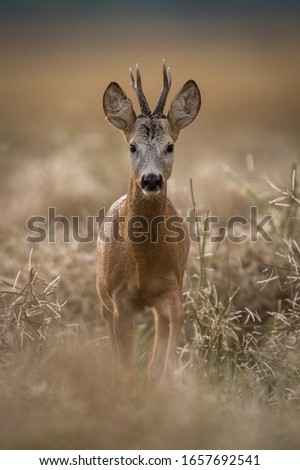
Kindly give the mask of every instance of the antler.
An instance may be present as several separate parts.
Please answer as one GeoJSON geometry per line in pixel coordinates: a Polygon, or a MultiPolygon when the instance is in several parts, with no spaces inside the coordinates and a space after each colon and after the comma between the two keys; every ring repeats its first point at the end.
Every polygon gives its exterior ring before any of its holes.
{"type": "Polygon", "coordinates": [[[160,96],[156,105],[153,112],[153,115],[159,115],[163,114],[163,112],[166,101],[169,91],[171,87],[171,75],[169,66],[167,70],[164,59],[163,62],[163,88],[161,92],[160,96]]]}
{"type": "Polygon", "coordinates": [[[131,85],[136,93],[140,106],[142,114],[146,116],[151,116],[151,111],[149,107],[148,103],[142,89],[141,77],[140,72],[138,66],[138,64],[136,64],[136,81],[135,81],[131,67],[129,70],[130,72],[130,81],[131,85]]]}

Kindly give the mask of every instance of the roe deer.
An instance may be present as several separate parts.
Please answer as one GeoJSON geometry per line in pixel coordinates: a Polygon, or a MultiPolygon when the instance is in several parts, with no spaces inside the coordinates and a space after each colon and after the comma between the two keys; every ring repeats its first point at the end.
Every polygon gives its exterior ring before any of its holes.
{"type": "Polygon", "coordinates": [[[130,160],[130,175],[127,194],[114,203],[107,214],[110,223],[104,223],[100,229],[97,248],[98,255],[97,286],[101,302],[102,314],[107,324],[110,338],[115,356],[122,370],[130,373],[133,367],[134,315],[148,307],[154,309],[156,330],[153,349],[151,354],[149,370],[151,376],[162,379],[173,373],[176,356],[176,349],[182,327],[184,314],[181,299],[182,284],[189,248],[189,238],[185,224],[167,197],[167,181],[171,174],[174,156],[174,144],[178,137],[180,131],[195,119],[200,109],[201,99],[199,89],[193,80],[187,81],[172,101],[169,112],[166,116],[163,111],[171,84],[170,69],[163,64],[163,90],[152,113],[142,89],[141,78],[138,66],[136,68],[136,81],[130,69],[131,84],[137,95],[142,113],[137,116],[130,100],[118,84],[112,81],[105,91],[103,98],[104,113],[111,124],[121,130],[129,146],[130,160]],[[174,231],[178,235],[174,241],[174,231]]]}

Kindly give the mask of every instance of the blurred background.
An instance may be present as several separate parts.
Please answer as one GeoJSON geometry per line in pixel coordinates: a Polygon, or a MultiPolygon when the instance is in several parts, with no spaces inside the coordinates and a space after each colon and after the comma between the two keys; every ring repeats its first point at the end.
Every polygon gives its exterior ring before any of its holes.
{"type": "Polygon", "coordinates": [[[168,190],[171,198],[183,214],[192,206],[188,181],[192,177],[199,213],[217,215],[223,223],[232,215],[249,215],[250,201],[228,175],[228,167],[260,196],[267,197],[270,192],[269,179],[279,185],[289,183],[292,164],[299,161],[300,75],[300,7],[298,1],[227,1],[199,2],[195,0],[138,2],[65,0],[57,1],[14,0],[1,3],[0,31],[1,69],[0,104],[0,194],[1,214],[0,229],[2,277],[10,279],[25,261],[31,248],[37,253],[41,264],[56,275],[62,274],[66,284],[71,279],[67,295],[74,310],[94,317],[99,308],[94,286],[94,242],[82,246],[62,244],[27,244],[27,219],[34,215],[47,216],[47,207],[56,207],[56,213],[66,217],[96,215],[98,209],[103,207],[107,210],[113,201],[126,191],[129,166],[127,146],[120,133],[106,121],[102,108],[102,94],[110,81],[118,81],[137,107],[136,97],[130,86],[128,69],[139,62],[145,92],[151,105],[156,103],[162,84],[162,59],[171,67],[173,83],[167,105],[185,81],[192,78],[198,83],[202,96],[202,108],[196,121],[182,133],[176,146],[176,158],[168,190]],[[79,307],[75,301],[83,298],[73,286],[82,283],[82,289],[86,289],[86,280],[81,275],[81,266],[85,266],[90,278],[86,305],[79,307]],[[74,262],[74,251],[82,251],[78,263],[74,262]]]}
{"type": "MultiPolygon", "coordinates": [[[[142,72],[145,93],[153,106],[159,94],[162,79],[161,66],[163,57],[171,68],[173,83],[170,98],[176,93],[186,79],[194,78],[201,90],[203,103],[198,120],[182,134],[177,147],[177,157],[170,189],[175,197],[187,186],[188,178],[193,176],[199,204],[222,212],[220,190],[228,187],[221,169],[227,164],[250,177],[257,176],[259,188],[263,191],[265,179],[283,180],[289,176],[289,163],[299,158],[300,72],[299,50],[300,42],[300,7],[298,1],[222,1],[200,2],[195,0],[138,2],[65,0],[57,1],[13,1],[1,3],[1,25],[0,30],[1,64],[0,110],[1,200],[9,195],[3,209],[11,204],[18,190],[22,196],[22,217],[27,215],[27,203],[33,212],[42,210],[43,203],[80,208],[86,205],[92,213],[97,207],[109,204],[122,192],[126,191],[127,149],[118,132],[105,122],[101,104],[103,91],[110,81],[118,81],[136,105],[136,99],[129,83],[128,69],[138,62],[142,72]]],[[[17,217],[11,206],[6,217],[17,217]]]]}
{"type": "MultiPolygon", "coordinates": [[[[12,268],[7,256],[10,250],[19,252],[17,257],[26,257],[31,247],[26,242],[28,218],[34,215],[47,216],[47,207],[56,207],[56,213],[67,217],[93,215],[102,207],[108,208],[113,201],[126,191],[128,170],[127,146],[119,132],[105,121],[102,105],[102,93],[110,81],[118,81],[137,107],[136,98],[130,86],[128,68],[140,63],[144,89],[151,105],[155,104],[162,85],[162,59],[171,67],[173,82],[168,103],[185,81],[191,78],[198,83],[202,96],[202,108],[196,121],[182,133],[176,147],[176,159],[169,187],[169,196],[183,213],[192,206],[188,179],[192,177],[199,212],[218,215],[222,223],[231,215],[249,215],[249,201],[226,174],[229,167],[258,194],[264,196],[270,192],[269,179],[278,184],[289,184],[291,165],[299,160],[300,74],[300,7],[298,1],[227,1],[199,2],[195,0],[138,2],[65,0],[57,1],[14,0],[1,3],[0,48],[1,52],[0,121],[0,183],[2,267],[5,275],[10,275],[12,268]]],[[[93,252],[94,243],[81,248],[93,252]]]]}
{"type": "MultiPolygon", "coordinates": [[[[109,82],[117,81],[137,106],[137,100],[130,86],[128,69],[138,63],[141,69],[144,91],[151,105],[156,103],[162,84],[162,59],[171,67],[173,83],[167,104],[187,79],[194,79],[202,92],[202,106],[199,116],[182,134],[176,144],[175,162],[167,193],[183,215],[193,206],[188,182],[192,177],[198,214],[206,215],[208,209],[224,223],[232,215],[249,216],[250,205],[261,203],[263,214],[271,210],[268,201],[280,195],[266,181],[271,181],[282,188],[291,186],[291,172],[297,182],[300,147],[300,4],[298,0],[209,0],[152,0],[148,2],[112,0],[11,0],[0,3],[0,279],[10,284],[0,284],[6,293],[1,296],[0,335],[0,412],[4,425],[0,434],[1,448],[140,448],[285,448],[297,448],[299,444],[299,375],[291,382],[289,375],[297,349],[299,326],[292,326],[291,343],[277,337],[264,370],[265,358],[255,361],[263,366],[252,381],[253,362],[243,361],[243,348],[234,357],[242,357],[242,369],[249,365],[252,395],[238,405],[241,395],[230,392],[219,400],[217,384],[213,389],[217,398],[204,390],[202,377],[199,384],[187,379],[187,386],[169,399],[169,395],[148,396],[143,391],[144,378],[126,402],[113,383],[107,336],[99,312],[99,301],[95,286],[95,243],[64,243],[58,234],[57,243],[28,243],[27,219],[35,215],[46,216],[48,207],[54,207],[57,214],[67,217],[80,216],[82,236],[86,234],[85,216],[95,216],[100,208],[107,209],[126,189],[129,170],[127,146],[120,133],[106,121],[102,108],[102,95],[109,82]],[[277,395],[295,398],[296,408],[283,401],[285,415],[260,407],[261,399],[273,404],[277,395]],[[282,373],[272,373],[273,359],[282,357],[282,373]],[[44,321],[41,328],[36,319],[37,313],[44,321]],[[289,380],[280,380],[286,372],[289,380]]],[[[300,208],[287,196],[286,214],[274,209],[273,243],[221,244],[208,259],[207,278],[226,307],[225,324],[228,312],[243,311],[248,318],[272,312],[287,312],[284,321],[299,317],[299,232],[294,223],[300,208]],[[294,240],[295,258],[287,240],[294,240]],[[293,282],[285,279],[297,269],[293,282]],[[233,303],[227,301],[239,289],[233,303]]],[[[142,371],[147,358],[153,330],[146,318],[139,320],[137,339],[142,371]]],[[[199,246],[192,246],[185,289],[189,290],[199,271],[199,246]]],[[[204,289],[203,319],[214,323],[213,310],[220,310],[217,302],[210,308],[208,293],[204,289]]],[[[188,328],[185,341],[194,341],[200,369],[204,363],[197,342],[197,328],[189,335],[188,328]]],[[[292,196],[297,196],[298,186],[294,184],[292,196]]],[[[208,378],[215,370],[208,364],[208,378]]],[[[186,364],[183,341],[182,364],[186,364]]],[[[185,327],[193,328],[187,319],[185,327]]]]}

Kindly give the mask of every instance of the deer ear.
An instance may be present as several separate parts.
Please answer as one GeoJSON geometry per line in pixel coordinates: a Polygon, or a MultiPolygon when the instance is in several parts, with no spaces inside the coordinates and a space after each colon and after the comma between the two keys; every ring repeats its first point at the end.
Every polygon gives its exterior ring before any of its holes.
{"type": "Polygon", "coordinates": [[[171,103],[170,110],[168,114],[168,119],[172,129],[175,133],[179,133],[179,131],[190,124],[196,117],[200,109],[201,103],[201,97],[199,89],[197,85],[193,80],[190,80],[185,83],[181,89],[173,99],[171,103]]]}
{"type": "Polygon", "coordinates": [[[112,82],[107,88],[104,93],[103,98],[103,106],[104,112],[109,122],[119,129],[125,132],[130,131],[136,119],[136,115],[133,109],[131,101],[122,89],[116,82],[112,82]]]}

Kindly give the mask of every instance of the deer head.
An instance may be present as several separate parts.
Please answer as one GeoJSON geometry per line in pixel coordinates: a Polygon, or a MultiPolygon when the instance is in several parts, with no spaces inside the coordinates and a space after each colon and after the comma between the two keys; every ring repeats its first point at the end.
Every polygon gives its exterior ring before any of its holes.
{"type": "Polygon", "coordinates": [[[181,130],[192,122],[198,114],[201,104],[201,96],[197,84],[192,80],[187,81],[173,99],[168,113],[164,115],[164,108],[171,85],[171,78],[170,69],[163,64],[163,89],[152,113],[143,92],[140,71],[136,65],[136,81],[130,68],[131,84],[137,95],[141,111],[137,117],[131,101],[119,85],[115,82],[110,83],[104,93],[103,100],[103,106],[105,114],[110,123],[122,131],[129,146],[132,175],[146,196],[153,196],[158,195],[171,174],[174,157],[174,145],[181,130]]]}

